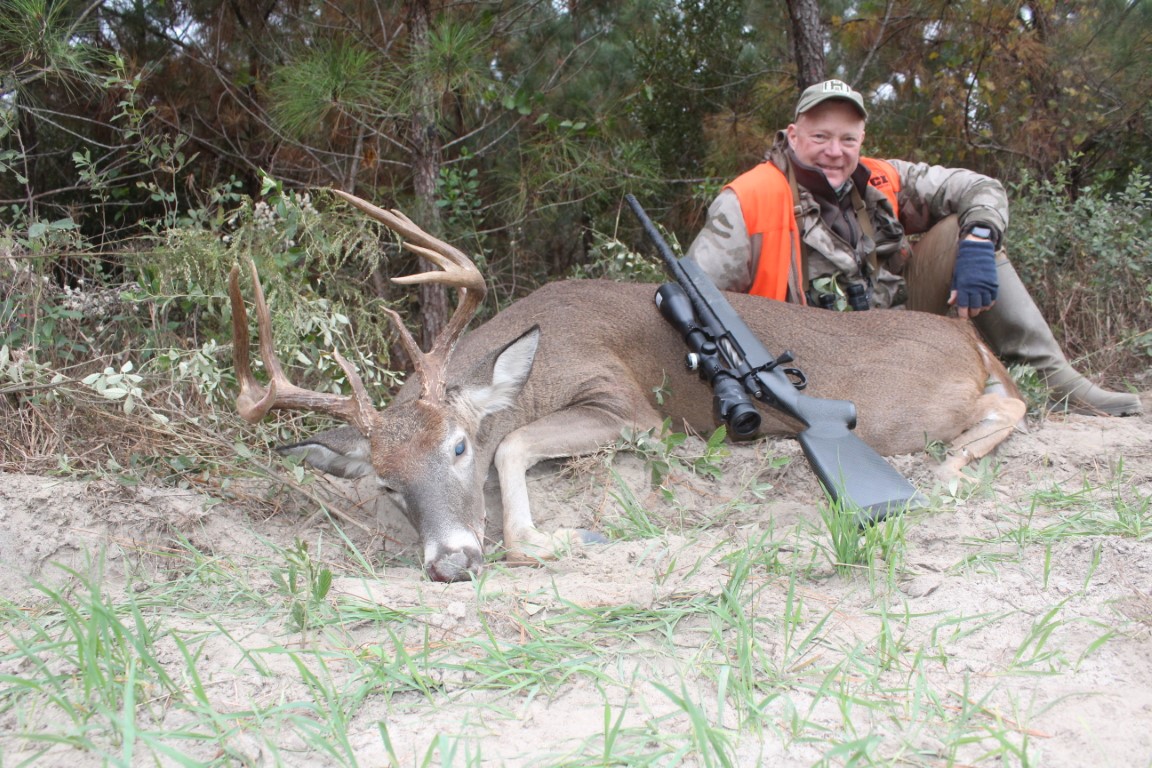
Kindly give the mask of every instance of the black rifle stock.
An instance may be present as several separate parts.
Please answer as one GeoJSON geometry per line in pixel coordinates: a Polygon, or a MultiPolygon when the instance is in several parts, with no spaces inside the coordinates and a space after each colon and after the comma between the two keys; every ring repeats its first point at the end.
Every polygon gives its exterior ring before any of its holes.
{"type": "Polygon", "coordinates": [[[664,284],[657,292],[656,303],[663,317],[682,334],[690,350],[689,365],[713,386],[716,420],[725,422],[737,437],[750,437],[759,429],[761,417],[749,395],[795,419],[805,427],[796,436],[809,463],[831,500],[857,512],[861,523],[877,522],[889,515],[924,503],[924,497],[873,449],[851,431],[857,423],[854,403],[806,396],[797,390],[805,384],[802,372],[782,367],[793,359],[788,352],[778,357],[771,354],[744,322],[705,272],[693,261],[676,257],[635,198],[630,194],[625,197],[649,239],[655,244],[675,283],[664,284]]]}

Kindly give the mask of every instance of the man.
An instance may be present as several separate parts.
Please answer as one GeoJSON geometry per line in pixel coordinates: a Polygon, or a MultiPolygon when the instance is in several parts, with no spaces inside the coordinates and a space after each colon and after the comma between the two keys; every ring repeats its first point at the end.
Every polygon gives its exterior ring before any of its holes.
{"type": "Polygon", "coordinates": [[[960,317],[970,317],[997,354],[1010,361],[1034,366],[1058,405],[1091,414],[1125,416],[1141,412],[1139,397],[1099,388],[1073,369],[1001,247],[1008,220],[1008,200],[1000,182],[971,171],[904,161],[861,158],[867,114],[862,96],[840,80],[828,80],[803,91],[793,123],[779,133],[764,162],[728,184],[710,206],[707,223],[687,251],[722,289],[837,309],[904,308],[945,314],[952,305],[960,317]],[[922,234],[913,247],[906,235],[922,234]]]}

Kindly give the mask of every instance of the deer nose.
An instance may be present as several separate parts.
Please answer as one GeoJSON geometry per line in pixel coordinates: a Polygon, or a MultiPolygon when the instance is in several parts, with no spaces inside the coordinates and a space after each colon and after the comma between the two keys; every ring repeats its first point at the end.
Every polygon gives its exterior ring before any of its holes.
{"type": "Polygon", "coordinates": [[[460,550],[442,555],[436,559],[427,561],[425,567],[427,574],[433,581],[444,582],[451,582],[465,580],[478,573],[484,560],[478,549],[475,550],[460,550]]]}
{"type": "Polygon", "coordinates": [[[430,543],[425,546],[425,571],[432,580],[440,582],[451,582],[465,580],[476,574],[481,570],[484,560],[482,552],[477,542],[474,540],[466,542],[456,542],[450,545],[430,543]]]}

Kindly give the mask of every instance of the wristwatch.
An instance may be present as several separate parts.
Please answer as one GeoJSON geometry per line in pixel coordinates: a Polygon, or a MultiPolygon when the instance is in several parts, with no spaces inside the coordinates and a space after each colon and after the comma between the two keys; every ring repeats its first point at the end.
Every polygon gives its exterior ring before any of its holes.
{"type": "Polygon", "coordinates": [[[975,224],[969,228],[965,234],[968,236],[973,236],[981,239],[990,240],[994,240],[994,233],[991,227],[983,224],[975,224]]]}

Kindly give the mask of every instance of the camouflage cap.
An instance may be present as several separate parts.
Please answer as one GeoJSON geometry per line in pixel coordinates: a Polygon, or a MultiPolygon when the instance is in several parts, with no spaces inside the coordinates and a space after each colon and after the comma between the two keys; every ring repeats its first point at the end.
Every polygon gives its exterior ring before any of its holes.
{"type": "Polygon", "coordinates": [[[837,99],[847,101],[854,105],[866,120],[867,114],[862,95],[840,80],[832,79],[811,86],[804,90],[796,107],[796,117],[818,105],[831,99],[837,99]]]}

